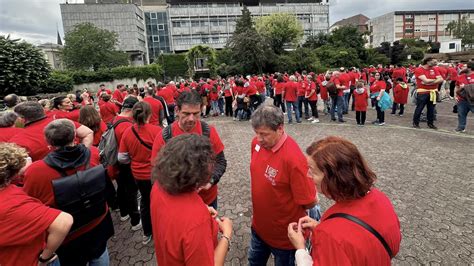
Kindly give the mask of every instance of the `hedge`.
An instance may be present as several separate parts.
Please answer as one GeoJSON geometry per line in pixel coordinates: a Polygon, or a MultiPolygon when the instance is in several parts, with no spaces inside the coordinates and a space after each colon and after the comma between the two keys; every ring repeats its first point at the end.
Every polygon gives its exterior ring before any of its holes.
{"type": "Polygon", "coordinates": [[[186,56],[183,52],[183,54],[165,54],[164,53],[163,58],[159,57],[157,58],[155,62],[156,62],[163,65],[165,71],[165,75],[166,77],[170,77],[172,79],[179,77],[183,77],[183,78],[188,76],[188,68],[185,57],[186,56]]]}
{"type": "Polygon", "coordinates": [[[73,78],[70,76],[64,73],[57,71],[53,71],[48,79],[38,92],[41,93],[51,93],[62,92],[71,91],[73,88],[73,78]]]}
{"type": "Polygon", "coordinates": [[[74,85],[97,82],[109,82],[118,79],[136,78],[138,80],[145,80],[149,78],[162,79],[163,71],[161,66],[157,64],[149,64],[151,65],[139,66],[129,66],[117,67],[109,69],[101,69],[97,71],[65,71],[60,73],[67,76],[71,78],[74,85]]]}

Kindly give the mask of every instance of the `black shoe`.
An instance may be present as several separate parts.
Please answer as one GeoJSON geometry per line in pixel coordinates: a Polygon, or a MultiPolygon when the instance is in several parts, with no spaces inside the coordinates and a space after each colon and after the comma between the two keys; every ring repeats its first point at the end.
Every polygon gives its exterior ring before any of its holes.
{"type": "Polygon", "coordinates": [[[413,128],[420,129],[420,128],[419,124],[417,124],[413,123],[413,128]]]}
{"type": "Polygon", "coordinates": [[[347,122],[344,120],[338,120],[338,122],[343,123],[347,122]]]}
{"type": "Polygon", "coordinates": [[[428,127],[431,129],[437,130],[438,128],[433,124],[428,124],[428,127]]]}
{"type": "Polygon", "coordinates": [[[331,121],[336,121],[336,119],[331,119],[331,121]]]}

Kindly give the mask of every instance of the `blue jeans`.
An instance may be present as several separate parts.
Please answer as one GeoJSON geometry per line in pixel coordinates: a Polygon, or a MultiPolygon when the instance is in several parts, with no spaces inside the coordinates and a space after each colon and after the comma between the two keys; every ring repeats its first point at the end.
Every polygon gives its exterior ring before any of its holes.
{"type": "Polygon", "coordinates": [[[286,266],[295,265],[295,254],[296,250],[286,250],[274,248],[265,243],[256,233],[252,227],[251,232],[251,241],[249,249],[248,258],[250,266],[257,266],[266,265],[270,254],[273,254],[275,259],[273,264],[276,266],[286,266]]]}
{"type": "Polygon", "coordinates": [[[416,104],[416,108],[414,112],[413,119],[413,124],[417,125],[419,124],[421,115],[423,110],[426,105],[427,109],[427,120],[428,124],[433,124],[434,120],[435,105],[434,104],[430,99],[430,94],[419,94],[417,95],[416,104]]]}
{"type": "Polygon", "coordinates": [[[469,111],[473,113],[474,113],[474,105],[470,105],[466,100],[462,100],[457,103],[458,117],[458,124],[457,128],[463,130],[466,128],[467,116],[469,112],[469,111]]]}
{"type": "Polygon", "coordinates": [[[343,105],[343,113],[348,113],[348,109],[350,97],[350,92],[346,92],[348,93],[344,93],[343,96],[344,100],[343,105]]]}
{"type": "Polygon", "coordinates": [[[332,105],[330,109],[331,118],[332,120],[336,120],[335,115],[336,105],[337,107],[337,113],[339,121],[342,121],[343,119],[343,103],[344,99],[343,96],[338,96],[334,97],[331,97],[332,103],[332,105]]]}
{"type": "Polygon", "coordinates": [[[300,114],[298,108],[298,103],[297,101],[293,102],[288,102],[288,101],[286,102],[287,110],[288,122],[291,123],[292,121],[292,105],[295,112],[296,121],[299,122],[301,122],[300,114]]]}
{"type": "Polygon", "coordinates": [[[106,248],[103,254],[99,257],[90,261],[89,262],[89,266],[109,266],[109,256],[108,249],[106,248]]]}

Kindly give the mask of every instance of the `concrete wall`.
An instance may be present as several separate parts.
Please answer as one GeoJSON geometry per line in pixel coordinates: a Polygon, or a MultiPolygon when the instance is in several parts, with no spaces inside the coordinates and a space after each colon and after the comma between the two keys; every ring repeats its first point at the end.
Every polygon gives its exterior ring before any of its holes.
{"type": "Polygon", "coordinates": [[[137,84],[139,88],[144,86],[148,81],[151,81],[156,84],[158,82],[154,79],[140,80],[135,79],[123,79],[115,80],[111,82],[104,82],[86,83],[78,85],[74,85],[73,90],[73,92],[77,90],[81,90],[81,91],[87,88],[88,90],[93,92],[96,93],[99,87],[101,83],[105,85],[107,89],[114,90],[118,84],[122,84],[127,85],[132,88],[133,84],[137,84]]]}
{"type": "Polygon", "coordinates": [[[369,21],[369,31],[371,31],[371,35],[370,38],[372,47],[376,47],[380,46],[380,43],[384,42],[388,42],[392,43],[395,40],[394,27],[395,22],[394,17],[394,12],[393,12],[374,18],[369,21]]]}

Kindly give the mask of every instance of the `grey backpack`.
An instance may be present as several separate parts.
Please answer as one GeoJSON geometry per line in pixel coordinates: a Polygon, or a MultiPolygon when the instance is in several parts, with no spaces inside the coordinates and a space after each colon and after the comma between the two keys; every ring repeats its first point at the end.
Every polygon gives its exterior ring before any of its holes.
{"type": "Polygon", "coordinates": [[[119,145],[117,142],[115,135],[115,129],[120,123],[126,122],[133,123],[127,119],[121,119],[110,125],[109,125],[107,130],[103,134],[100,141],[98,146],[100,158],[101,163],[105,166],[111,165],[112,166],[116,164],[117,160],[119,145]]]}

